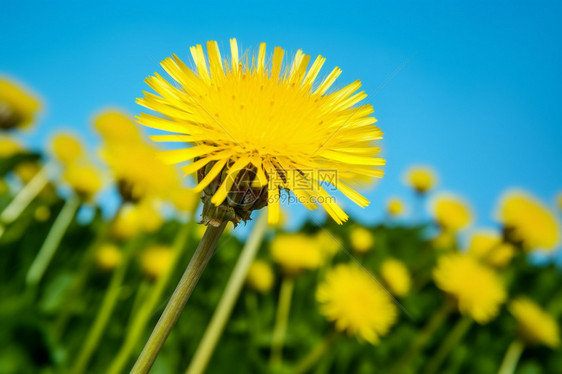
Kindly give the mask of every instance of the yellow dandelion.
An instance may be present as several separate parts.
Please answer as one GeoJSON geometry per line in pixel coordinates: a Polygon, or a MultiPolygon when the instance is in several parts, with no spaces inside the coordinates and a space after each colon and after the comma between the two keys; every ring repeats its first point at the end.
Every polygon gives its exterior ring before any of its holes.
{"type": "Polygon", "coordinates": [[[370,143],[382,138],[382,132],[374,124],[373,110],[370,105],[360,104],[367,94],[357,91],[362,83],[356,81],[338,90],[328,92],[342,70],[335,68],[321,83],[315,83],[325,59],[319,55],[309,68],[310,57],[298,50],[291,62],[284,62],[284,50],[276,46],[271,57],[267,58],[265,42],[260,45],[257,55],[240,53],[236,39],[230,39],[231,56],[223,61],[216,41],[207,42],[208,63],[201,44],[190,49],[196,69],[192,70],[175,55],[164,60],[161,65],[178,84],[171,84],[158,74],[145,80],[157,94],[145,92],[144,98],[138,100],[139,104],[164,116],[164,118],[144,113],[139,118],[140,124],[175,134],[152,136],[155,141],[188,143],[193,146],[165,152],[162,157],[166,162],[175,163],[194,160],[182,169],[187,174],[197,174],[199,184],[193,189],[197,192],[205,191],[205,198],[216,206],[226,205],[234,216],[233,220],[248,219],[250,211],[269,205],[269,223],[277,223],[279,215],[279,195],[283,189],[290,189],[308,209],[313,209],[320,205],[340,224],[349,218],[325,189],[326,182],[331,184],[358,205],[367,206],[369,202],[348,184],[360,176],[381,177],[384,160],[376,156],[380,151],[370,143]],[[241,192],[240,199],[230,198],[229,194],[241,192]]]}
{"type": "Polygon", "coordinates": [[[37,221],[42,222],[44,222],[48,220],[51,216],[51,211],[49,207],[45,205],[41,205],[35,209],[34,213],[34,217],[37,221]]]}
{"type": "Polygon", "coordinates": [[[40,164],[35,161],[24,161],[17,164],[14,169],[14,172],[23,183],[26,184],[30,182],[33,178],[40,170],[40,164]]]}
{"type": "Polygon", "coordinates": [[[102,269],[108,271],[115,269],[121,262],[123,256],[121,251],[115,244],[105,243],[98,248],[95,254],[95,261],[98,266],[102,269]]]}
{"type": "Polygon", "coordinates": [[[6,159],[11,157],[22,152],[23,149],[20,143],[11,137],[1,136],[0,139],[0,159],[6,159]]]}
{"type": "Polygon", "coordinates": [[[509,309],[511,313],[517,321],[520,336],[527,344],[542,344],[554,349],[560,345],[559,325],[554,318],[547,313],[538,305],[526,297],[518,297],[509,304],[509,309]]]}
{"type": "Polygon", "coordinates": [[[425,194],[430,190],[434,188],[437,182],[437,178],[435,172],[431,168],[423,166],[416,166],[411,168],[406,172],[405,176],[405,180],[408,186],[409,186],[417,192],[421,194],[425,194]]]}
{"type": "Polygon", "coordinates": [[[392,198],[388,201],[387,206],[387,211],[390,216],[402,216],[405,210],[404,204],[402,200],[398,198],[392,198]]]}
{"type": "Polygon", "coordinates": [[[152,246],[143,251],[140,257],[140,261],[141,269],[145,275],[150,278],[155,279],[165,273],[171,264],[173,252],[169,247],[161,246],[152,246]]]}
{"type": "Polygon", "coordinates": [[[57,160],[64,164],[66,164],[77,161],[85,156],[84,150],[82,145],[79,139],[75,136],[71,134],[67,133],[61,133],[54,136],[52,140],[51,148],[53,153],[57,160]]]}
{"type": "Polygon", "coordinates": [[[370,231],[363,227],[356,227],[351,230],[350,235],[350,240],[351,248],[354,252],[361,253],[365,253],[369,251],[373,248],[375,241],[373,234],[370,231]]]}
{"type": "Polygon", "coordinates": [[[468,253],[495,267],[503,267],[509,264],[515,253],[513,245],[503,242],[502,236],[497,232],[490,230],[479,230],[481,231],[474,232],[469,240],[468,253]]]}
{"type": "Polygon", "coordinates": [[[169,197],[170,197],[170,201],[177,210],[183,212],[192,212],[196,207],[200,200],[198,195],[194,193],[191,189],[183,188],[180,187],[170,192],[169,197]]]}
{"type": "Polygon", "coordinates": [[[16,128],[25,128],[32,124],[40,107],[40,103],[38,99],[18,85],[4,78],[0,78],[0,130],[8,130],[16,128]]]}
{"type": "Polygon", "coordinates": [[[121,208],[113,224],[112,230],[115,236],[121,239],[129,239],[143,232],[150,233],[157,231],[162,225],[164,221],[159,209],[158,205],[154,200],[146,199],[136,204],[127,203],[121,208]]]}
{"type": "Polygon", "coordinates": [[[459,231],[467,227],[472,223],[473,217],[471,209],[467,202],[466,202],[459,197],[446,193],[441,193],[432,203],[432,210],[436,221],[443,229],[454,232],[459,231]]]}
{"type": "Polygon", "coordinates": [[[382,336],[386,335],[397,318],[397,309],[390,297],[382,287],[364,270],[356,266],[340,264],[327,273],[325,279],[318,287],[316,297],[320,305],[321,312],[329,321],[334,322],[336,329],[347,333],[375,345],[382,336]]]}
{"type": "Polygon", "coordinates": [[[317,240],[312,237],[302,234],[280,234],[275,237],[271,243],[270,248],[271,255],[273,260],[280,265],[284,272],[290,275],[297,275],[303,271],[320,267],[324,263],[326,256],[324,252],[321,248],[317,240]]]}
{"type": "Polygon", "coordinates": [[[552,212],[539,201],[532,196],[522,191],[513,191],[508,193],[503,197],[500,205],[498,217],[500,221],[504,226],[507,238],[511,241],[517,243],[522,243],[523,247],[528,251],[537,249],[546,250],[553,250],[559,245],[561,225],[558,219],[554,213],[552,212]]]}
{"type": "Polygon", "coordinates": [[[103,179],[99,168],[87,162],[73,162],[65,166],[66,167],[62,177],[64,182],[68,184],[76,193],[86,200],[92,199],[103,187],[103,179]]]}
{"type": "Polygon", "coordinates": [[[100,134],[105,142],[113,144],[122,144],[126,143],[131,144],[136,144],[144,142],[138,126],[131,120],[127,114],[119,110],[110,109],[103,111],[94,117],[93,123],[94,127],[100,134]]]}
{"type": "Polygon", "coordinates": [[[454,298],[458,303],[459,312],[470,316],[479,323],[483,324],[495,318],[499,312],[500,305],[506,301],[507,295],[505,288],[499,276],[491,269],[480,263],[472,256],[465,254],[451,254],[440,258],[436,267],[433,272],[433,276],[436,284],[439,288],[454,298]]]}
{"type": "Polygon", "coordinates": [[[315,237],[318,242],[321,249],[325,254],[327,258],[331,258],[339,251],[342,246],[342,242],[339,237],[326,230],[319,230],[315,237]]]}
{"type": "Polygon", "coordinates": [[[409,270],[403,262],[395,259],[391,258],[384,260],[381,266],[381,276],[384,282],[389,288],[392,294],[399,297],[407,295],[411,287],[411,276],[409,270]]]}
{"type": "Polygon", "coordinates": [[[127,201],[136,201],[148,196],[170,199],[170,191],[177,191],[180,187],[180,178],[176,169],[172,166],[164,163],[156,157],[156,149],[142,140],[138,129],[134,130],[135,124],[127,115],[119,112],[112,111],[104,112],[94,118],[94,124],[97,130],[102,134],[104,142],[101,151],[101,156],[108,165],[117,183],[122,197],[127,201]],[[128,134],[129,138],[119,141],[121,137],[128,134]],[[119,130],[111,128],[118,125],[119,130]]]}
{"type": "Polygon", "coordinates": [[[246,279],[247,285],[256,291],[262,293],[266,293],[271,290],[274,280],[274,274],[272,269],[270,265],[266,262],[262,260],[256,260],[249,266],[248,273],[246,279]]]}

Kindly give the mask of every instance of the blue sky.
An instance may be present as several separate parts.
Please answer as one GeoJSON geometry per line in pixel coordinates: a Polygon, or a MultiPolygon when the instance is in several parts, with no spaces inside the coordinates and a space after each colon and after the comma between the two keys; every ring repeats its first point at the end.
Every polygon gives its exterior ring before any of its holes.
{"type": "Polygon", "coordinates": [[[368,195],[373,204],[365,211],[349,207],[353,216],[372,223],[381,217],[384,203],[391,194],[410,198],[409,191],[402,185],[402,174],[409,165],[421,163],[434,166],[440,174],[440,189],[458,193],[471,201],[478,217],[477,226],[489,226],[497,198],[506,188],[517,186],[531,191],[551,205],[562,186],[561,168],[562,148],[561,65],[562,5],[558,2],[505,1],[499,2],[416,2],[276,2],[272,1],[214,2],[83,2],[60,2],[4,1],[0,15],[0,73],[22,81],[43,97],[46,107],[36,129],[24,137],[29,144],[36,147],[46,144],[51,133],[58,129],[70,129],[83,135],[93,150],[98,141],[90,125],[91,117],[100,109],[117,106],[135,114],[141,110],[133,101],[146,88],[143,79],[159,69],[158,62],[173,53],[187,59],[189,46],[209,40],[219,40],[219,45],[227,46],[229,38],[236,37],[244,48],[253,48],[264,40],[270,46],[281,46],[293,54],[298,48],[311,55],[321,54],[327,58],[325,69],[341,66],[340,86],[361,78],[380,125],[385,132],[384,152],[387,159],[386,176],[368,195]]]}

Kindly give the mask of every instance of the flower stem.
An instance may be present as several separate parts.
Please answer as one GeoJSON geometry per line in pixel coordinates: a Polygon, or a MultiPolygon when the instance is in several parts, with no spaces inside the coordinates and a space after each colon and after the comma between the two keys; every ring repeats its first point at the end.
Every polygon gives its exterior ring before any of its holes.
{"type": "Polygon", "coordinates": [[[108,374],[116,374],[121,373],[129,361],[132,353],[146,329],[146,326],[149,321],[162,297],[162,295],[175,269],[175,265],[179,263],[179,259],[184,251],[187,242],[196,225],[195,216],[190,221],[182,226],[177,234],[173,244],[171,264],[163,275],[159,277],[142,305],[135,313],[122,345],[109,367],[108,374]]]}
{"type": "Polygon", "coordinates": [[[420,352],[427,344],[431,338],[439,328],[446,320],[453,310],[453,306],[450,302],[446,301],[438,311],[433,316],[430,320],[416,336],[409,348],[396,362],[396,363],[388,373],[402,373],[411,363],[420,352]]]}
{"type": "Polygon", "coordinates": [[[524,343],[520,340],[516,338],[509,346],[507,350],[499,370],[498,369],[498,374],[513,374],[515,371],[518,362],[523,351],[525,347],[524,343]]]}
{"type": "Polygon", "coordinates": [[[270,366],[277,366],[281,364],[282,360],[282,350],[286,334],[289,316],[294,285],[294,278],[290,276],[285,276],[283,279],[280,290],[279,300],[276,315],[276,319],[272,336],[270,362],[270,366]]]}
{"type": "Polygon", "coordinates": [[[23,211],[39,193],[44,188],[48,181],[48,175],[54,166],[51,164],[46,164],[42,169],[38,171],[32,179],[27,183],[10,203],[2,212],[0,215],[0,223],[7,224],[16,220],[23,211]]]}
{"type": "Polygon", "coordinates": [[[46,270],[55,254],[68,227],[71,223],[79,206],[80,206],[81,200],[77,195],[71,195],[68,199],[59,213],[42,245],[29,270],[26,277],[26,282],[28,286],[36,286],[41,280],[46,270]]]}
{"type": "Polygon", "coordinates": [[[217,243],[226,226],[229,221],[224,221],[218,227],[208,226],[192,258],[160,318],[140,355],[131,371],[131,374],[147,374],[157,357],[165,341],[170,333],[206,266],[213,254],[217,243]]]}
{"type": "Polygon", "coordinates": [[[306,355],[296,366],[294,373],[297,374],[303,374],[309,371],[318,361],[329,349],[336,340],[339,335],[335,329],[329,333],[325,335],[323,339],[319,342],[317,346],[306,355]]]}
{"type": "Polygon", "coordinates": [[[105,294],[100,308],[84,342],[70,373],[77,374],[84,373],[92,356],[96,349],[118,300],[122,287],[123,282],[126,272],[134,251],[138,243],[135,239],[125,245],[121,263],[114,272],[112,276],[108,287],[105,294]]]}
{"type": "Polygon", "coordinates": [[[458,321],[442,343],[435,354],[431,358],[423,373],[426,374],[432,374],[437,373],[450,352],[462,339],[473,323],[473,321],[469,316],[465,316],[458,321]]]}
{"type": "Polygon", "coordinates": [[[200,343],[190,364],[186,372],[188,374],[200,374],[204,372],[220,338],[240,293],[249,268],[260,246],[267,227],[267,214],[261,213],[244,247],[229,279],[225,290],[200,343]]]}

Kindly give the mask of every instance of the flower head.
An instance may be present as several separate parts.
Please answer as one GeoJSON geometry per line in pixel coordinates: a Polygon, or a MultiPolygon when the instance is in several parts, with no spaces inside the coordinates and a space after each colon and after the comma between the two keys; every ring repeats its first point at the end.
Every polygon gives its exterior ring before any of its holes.
{"type": "Polygon", "coordinates": [[[66,133],[61,133],[54,136],[52,140],[52,151],[57,160],[63,164],[67,164],[75,161],[83,157],[84,157],[84,152],[83,147],[79,139],[73,135],[66,133]]]}
{"type": "Polygon", "coordinates": [[[88,162],[73,162],[67,165],[63,174],[63,179],[78,195],[82,196],[85,200],[89,200],[103,188],[103,179],[99,168],[88,162]]]}
{"type": "Polygon", "coordinates": [[[116,245],[108,243],[105,243],[98,248],[95,255],[95,260],[97,264],[101,269],[109,271],[114,269],[121,263],[123,255],[120,249],[116,245]]]}
{"type": "Polygon", "coordinates": [[[457,232],[465,228],[471,224],[473,217],[470,206],[463,200],[459,197],[449,194],[444,193],[435,198],[432,204],[432,208],[435,219],[440,226],[447,231],[457,232]]]}
{"type": "Polygon", "coordinates": [[[266,293],[270,290],[273,285],[274,279],[274,274],[272,269],[270,265],[266,262],[262,260],[255,260],[250,266],[247,274],[246,281],[247,285],[256,291],[262,293],[266,293]]]}
{"type": "Polygon", "coordinates": [[[290,275],[297,275],[306,270],[315,269],[321,266],[324,262],[326,258],[326,254],[319,245],[319,242],[312,237],[302,234],[280,234],[275,237],[271,243],[270,248],[271,255],[274,261],[280,265],[284,272],[290,275]]]}
{"type": "Polygon", "coordinates": [[[358,253],[365,253],[369,251],[374,247],[375,239],[373,235],[370,231],[363,227],[356,227],[351,230],[350,235],[350,242],[352,250],[358,253]]]}
{"type": "Polygon", "coordinates": [[[341,239],[330,232],[324,229],[318,231],[316,235],[316,239],[322,251],[325,253],[326,257],[330,258],[334,256],[342,246],[341,239]]]}
{"type": "Polygon", "coordinates": [[[25,128],[32,124],[37,113],[40,108],[40,104],[39,100],[14,83],[3,78],[0,78],[0,130],[8,130],[16,128],[25,128]]]}
{"type": "Polygon", "coordinates": [[[207,42],[207,57],[201,45],[190,48],[196,69],[191,69],[174,55],[160,63],[165,71],[177,82],[177,86],[170,83],[157,73],[146,81],[156,94],[146,92],[139,104],[164,116],[142,113],[139,119],[140,124],[175,134],[153,136],[156,141],[188,143],[192,146],[170,151],[161,156],[168,162],[175,163],[194,160],[183,168],[186,174],[196,174],[199,184],[193,189],[197,192],[205,191],[204,198],[215,206],[226,208],[234,222],[248,218],[251,211],[269,205],[269,223],[276,223],[279,216],[279,194],[284,190],[291,190],[307,208],[314,209],[319,204],[340,224],[349,218],[323,187],[330,183],[362,208],[369,202],[347,184],[360,176],[381,177],[382,171],[375,168],[385,164],[383,159],[376,157],[380,150],[370,143],[382,138],[382,132],[376,126],[371,105],[359,105],[366,96],[365,92],[357,92],[361,85],[358,80],[332,93],[328,91],[342,71],[336,67],[322,82],[316,82],[325,59],[319,55],[308,68],[311,57],[298,50],[291,62],[284,62],[284,50],[276,46],[271,57],[267,59],[265,42],[260,45],[257,55],[240,53],[236,39],[230,39],[230,59],[223,59],[216,41],[207,42]]]}
{"type": "Polygon", "coordinates": [[[395,296],[402,297],[406,295],[410,291],[411,285],[411,276],[409,270],[403,262],[395,259],[391,258],[384,260],[381,266],[381,276],[384,282],[395,296]]]}
{"type": "Polygon", "coordinates": [[[139,129],[126,114],[114,110],[100,113],[94,120],[95,127],[103,136],[103,146],[100,154],[110,168],[119,188],[121,195],[125,201],[137,201],[146,197],[168,199],[172,192],[176,192],[181,186],[178,172],[173,166],[165,164],[156,157],[157,150],[142,139],[139,129]]]}
{"type": "Polygon", "coordinates": [[[560,345],[559,326],[555,319],[543,310],[535,303],[529,299],[524,297],[518,297],[509,304],[509,309],[511,313],[517,321],[520,335],[528,344],[543,344],[554,349],[560,345]]]}
{"type": "Polygon", "coordinates": [[[340,331],[345,331],[349,334],[374,344],[378,343],[380,338],[388,333],[389,329],[395,322],[397,318],[397,309],[390,297],[381,286],[377,284],[371,276],[364,270],[354,265],[346,265],[340,264],[327,273],[325,279],[318,287],[316,297],[320,305],[321,313],[330,321],[334,322],[336,329],[340,331]]]}
{"type": "Polygon", "coordinates": [[[0,139],[0,159],[6,159],[11,157],[17,154],[22,152],[23,149],[20,143],[11,137],[1,136],[0,139]]]}
{"type": "Polygon", "coordinates": [[[387,211],[390,216],[399,216],[403,214],[405,209],[404,204],[402,200],[394,197],[394,198],[389,199],[387,203],[387,211]]]}
{"type": "Polygon", "coordinates": [[[500,205],[498,217],[504,227],[506,236],[509,241],[522,244],[527,251],[538,249],[547,250],[552,250],[556,248],[559,243],[561,230],[560,223],[555,214],[533,197],[525,192],[517,191],[513,191],[506,194],[503,198],[500,205]]]}
{"type": "Polygon", "coordinates": [[[405,179],[406,183],[413,189],[420,194],[424,194],[433,188],[434,188],[437,182],[437,178],[434,171],[431,168],[423,166],[416,166],[411,168],[406,172],[405,179]]]}
{"type": "Polygon", "coordinates": [[[136,204],[126,203],[118,214],[113,225],[112,231],[118,238],[125,239],[131,238],[143,232],[153,233],[162,226],[163,220],[157,202],[153,200],[146,200],[146,199],[136,204]]]}
{"type": "Polygon", "coordinates": [[[140,260],[141,269],[145,275],[150,278],[155,279],[164,274],[171,265],[173,256],[173,253],[171,248],[164,246],[156,245],[158,246],[152,246],[146,249],[141,253],[140,260]]]}
{"type": "Polygon", "coordinates": [[[481,230],[473,233],[470,239],[468,249],[468,253],[495,267],[503,267],[508,265],[515,253],[513,245],[503,242],[503,238],[497,232],[490,230],[481,230]]]}
{"type": "Polygon", "coordinates": [[[433,276],[436,284],[439,288],[449,294],[458,302],[458,308],[462,314],[466,314],[470,316],[479,323],[485,323],[496,317],[499,312],[500,305],[505,302],[507,295],[506,291],[499,276],[491,269],[481,264],[472,256],[465,254],[451,254],[440,258],[436,267],[433,272],[433,276]]]}

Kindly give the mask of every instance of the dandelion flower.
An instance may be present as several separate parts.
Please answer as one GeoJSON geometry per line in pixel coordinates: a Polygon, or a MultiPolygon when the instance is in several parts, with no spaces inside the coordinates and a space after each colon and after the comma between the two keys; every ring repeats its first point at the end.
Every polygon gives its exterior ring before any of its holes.
{"type": "Polygon", "coordinates": [[[164,274],[167,270],[171,264],[172,260],[172,251],[169,247],[163,246],[152,246],[143,251],[141,255],[140,260],[141,269],[145,275],[152,279],[155,279],[164,274]]]}
{"type": "Polygon", "coordinates": [[[67,164],[78,160],[84,157],[84,151],[81,143],[78,138],[73,135],[65,133],[61,133],[56,135],[52,140],[52,151],[56,159],[63,164],[67,164]]]}
{"type": "Polygon", "coordinates": [[[434,188],[437,182],[437,178],[433,170],[427,167],[423,166],[416,166],[409,169],[406,173],[405,178],[407,185],[413,189],[420,194],[425,194],[430,190],[434,188]]]}
{"type": "Polygon", "coordinates": [[[503,284],[499,276],[491,269],[481,264],[473,257],[466,254],[451,254],[440,258],[436,267],[433,272],[433,276],[436,284],[439,288],[453,297],[458,303],[458,307],[461,313],[469,315],[477,322],[483,324],[495,318],[499,312],[500,305],[506,301],[507,294],[503,284]]]}
{"type": "Polygon", "coordinates": [[[389,258],[389,259],[384,260],[381,266],[381,276],[384,282],[389,288],[392,294],[399,297],[407,295],[411,287],[411,276],[409,270],[403,262],[398,260],[389,258]]]}
{"type": "Polygon", "coordinates": [[[66,166],[65,170],[62,177],[64,182],[65,182],[80,196],[85,200],[91,200],[95,194],[99,192],[103,187],[103,179],[99,168],[87,162],[72,162],[66,166]]]}
{"type": "Polygon", "coordinates": [[[204,193],[205,200],[229,212],[229,218],[235,222],[249,218],[251,211],[268,205],[269,223],[276,223],[279,218],[279,195],[283,189],[291,190],[307,208],[313,209],[320,205],[340,224],[349,218],[324,188],[327,183],[332,185],[361,207],[367,206],[369,202],[348,184],[361,176],[381,177],[384,160],[376,156],[380,150],[371,143],[382,138],[382,132],[375,125],[372,106],[361,103],[367,94],[358,91],[362,83],[356,81],[338,90],[329,91],[342,70],[336,68],[320,82],[315,82],[326,59],[319,55],[309,67],[310,57],[299,50],[290,62],[284,61],[284,50],[276,46],[271,57],[267,58],[265,42],[260,45],[257,55],[240,53],[236,39],[230,39],[230,59],[222,58],[216,41],[207,42],[207,57],[201,45],[190,48],[196,69],[191,69],[174,55],[161,63],[162,67],[178,84],[171,84],[157,73],[146,81],[156,94],[145,92],[139,104],[164,116],[141,113],[139,123],[174,134],[151,137],[157,141],[188,143],[192,146],[166,152],[161,157],[170,164],[194,160],[182,169],[187,174],[196,174],[199,182],[194,191],[204,193]]]}
{"type": "Polygon", "coordinates": [[[2,136],[0,139],[0,159],[6,159],[11,157],[22,152],[23,150],[21,144],[14,139],[8,137],[2,136]]]}
{"type": "Polygon", "coordinates": [[[40,107],[40,103],[38,99],[18,85],[3,78],[0,78],[0,130],[9,130],[17,128],[25,128],[32,124],[40,107]]]}
{"type": "Polygon", "coordinates": [[[266,293],[271,290],[274,280],[274,274],[272,269],[270,265],[266,262],[262,260],[256,260],[249,266],[248,273],[246,279],[246,284],[253,289],[258,292],[262,293],[266,293]]]}
{"type": "Polygon", "coordinates": [[[375,241],[373,234],[370,231],[363,227],[356,227],[351,230],[350,236],[350,240],[351,248],[354,252],[361,253],[365,253],[369,251],[373,248],[375,241]]]}
{"type": "Polygon", "coordinates": [[[126,203],[118,214],[113,225],[112,231],[119,239],[129,239],[143,232],[151,233],[157,231],[162,225],[164,220],[159,210],[158,204],[154,200],[146,199],[136,204],[126,203]]]}
{"type": "Polygon", "coordinates": [[[340,238],[326,230],[322,229],[316,234],[316,238],[322,251],[325,253],[326,257],[330,258],[334,256],[342,246],[342,242],[340,238]]]}
{"type": "Polygon", "coordinates": [[[511,313],[517,321],[520,335],[523,340],[530,344],[542,344],[554,349],[560,345],[559,326],[555,319],[543,310],[535,303],[529,299],[524,297],[518,297],[509,304],[509,309],[511,313]]]}
{"type": "Polygon", "coordinates": [[[41,205],[35,209],[34,213],[34,217],[37,221],[42,222],[44,222],[48,220],[51,216],[51,212],[49,207],[45,205],[41,205]]]}
{"type": "Polygon", "coordinates": [[[397,198],[392,198],[388,201],[387,206],[387,211],[390,216],[399,216],[403,214],[405,210],[403,201],[401,199],[397,198]]]}
{"type": "Polygon", "coordinates": [[[98,248],[95,255],[95,260],[97,265],[103,270],[110,271],[114,269],[121,263],[123,256],[121,250],[117,246],[113,244],[105,243],[98,248]]]}
{"type": "Polygon", "coordinates": [[[321,312],[329,321],[334,322],[336,329],[340,331],[345,331],[349,334],[373,344],[377,344],[382,336],[386,335],[397,318],[397,309],[390,297],[381,286],[377,284],[371,276],[364,270],[354,265],[346,265],[340,264],[327,273],[325,279],[318,287],[316,297],[320,305],[321,312]]]}
{"type": "Polygon", "coordinates": [[[491,230],[479,230],[481,231],[474,232],[469,240],[468,253],[495,267],[504,267],[508,265],[515,253],[513,245],[503,242],[503,238],[496,232],[491,230]]]}
{"type": "Polygon", "coordinates": [[[451,194],[445,194],[445,193],[438,196],[432,203],[432,208],[435,219],[440,226],[447,231],[457,232],[469,226],[473,219],[471,208],[465,201],[458,197],[451,194]]]}
{"type": "Polygon", "coordinates": [[[315,269],[321,266],[324,262],[326,257],[325,253],[320,246],[317,240],[312,237],[302,234],[280,234],[275,237],[271,243],[270,248],[271,255],[274,261],[279,264],[285,273],[295,276],[306,270],[315,269]]]}
{"type": "Polygon", "coordinates": [[[561,230],[560,223],[555,214],[532,196],[522,191],[513,191],[506,194],[503,198],[500,205],[498,217],[504,227],[506,236],[509,241],[516,243],[521,243],[525,249],[529,251],[537,249],[548,250],[552,250],[556,248],[559,243],[561,230]]]}
{"type": "Polygon", "coordinates": [[[143,143],[143,138],[138,126],[131,120],[127,114],[121,111],[112,109],[103,111],[93,118],[93,123],[94,127],[100,134],[105,142],[112,144],[122,144],[126,143],[133,144],[143,143]]]}

